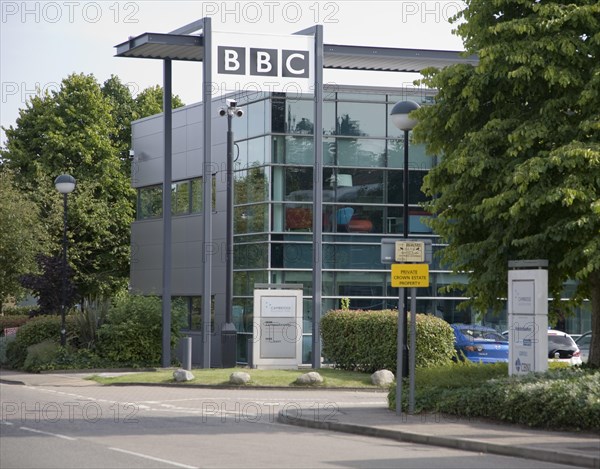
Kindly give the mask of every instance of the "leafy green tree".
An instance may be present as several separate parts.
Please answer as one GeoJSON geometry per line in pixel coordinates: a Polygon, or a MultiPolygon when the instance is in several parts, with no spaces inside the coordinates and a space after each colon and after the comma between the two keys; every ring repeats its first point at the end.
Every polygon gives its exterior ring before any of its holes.
{"type": "Polygon", "coordinates": [[[13,186],[13,174],[9,171],[0,171],[0,233],[0,314],[4,300],[9,296],[20,298],[23,292],[19,279],[23,275],[35,268],[35,256],[47,243],[47,233],[40,217],[38,207],[13,186]]]}
{"type": "Polygon", "coordinates": [[[109,101],[113,110],[113,115],[115,122],[116,132],[110,136],[112,142],[118,150],[119,156],[122,163],[122,170],[125,174],[130,175],[131,167],[131,160],[129,156],[129,151],[131,147],[131,121],[137,118],[136,104],[129,88],[120,81],[119,77],[112,75],[109,79],[104,82],[102,86],[102,93],[109,101]]]}
{"type": "MultiPolygon", "coordinates": [[[[116,134],[111,135],[111,139],[118,150],[120,159],[122,163],[122,170],[129,178],[131,174],[131,159],[129,152],[131,145],[131,122],[138,119],[162,112],[163,104],[163,91],[161,87],[156,86],[145,89],[134,98],[129,87],[122,83],[119,77],[113,75],[102,84],[102,93],[110,102],[113,109],[113,115],[117,130],[116,134]]],[[[184,105],[178,95],[172,95],[172,107],[176,108],[184,105]]]]}
{"type": "Polygon", "coordinates": [[[123,173],[118,149],[111,138],[117,133],[111,102],[102,94],[100,86],[92,75],[74,74],[63,80],[59,90],[43,96],[35,96],[20,113],[16,128],[6,129],[6,150],[2,152],[4,167],[14,171],[16,184],[40,207],[42,214],[55,222],[48,226],[51,239],[56,240],[55,251],[59,250],[62,230],[62,219],[57,213],[62,214],[62,199],[53,186],[54,178],[62,173],[70,173],[77,179],[77,188],[68,198],[69,204],[69,260],[75,271],[75,281],[83,297],[95,297],[111,293],[126,285],[129,272],[129,229],[134,213],[134,193],[127,176],[123,173]]]}
{"type": "MultiPolygon", "coordinates": [[[[479,66],[456,65],[440,70],[431,69],[424,72],[423,84],[439,90],[435,104],[414,112],[419,121],[414,133],[417,140],[427,142],[428,153],[442,155],[441,163],[426,176],[424,188],[433,199],[429,208],[436,216],[432,223],[434,228],[449,244],[443,252],[443,260],[458,271],[469,271],[469,283],[465,291],[472,304],[482,310],[491,307],[499,308],[507,291],[507,263],[510,259],[549,259],[549,287],[555,299],[559,299],[566,279],[579,281],[570,305],[591,298],[593,339],[590,354],[590,363],[600,367],[600,6],[597,0],[530,2],[467,0],[466,7],[453,21],[463,20],[455,30],[463,40],[467,52],[479,54],[479,66]]],[[[553,309],[568,307],[554,300],[553,309]]]]}
{"type": "MultiPolygon", "coordinates": [[[[156,86],[147,88],[140,92],[135,99],[135,113],[136,111],[135,119],[139,119],[145,117],[163,112],[163,88],[157,85],[156,86]]],[[[172,101],[172,108],[175,109],[184,105],[179,96],[173,94],[172,101]]]]}

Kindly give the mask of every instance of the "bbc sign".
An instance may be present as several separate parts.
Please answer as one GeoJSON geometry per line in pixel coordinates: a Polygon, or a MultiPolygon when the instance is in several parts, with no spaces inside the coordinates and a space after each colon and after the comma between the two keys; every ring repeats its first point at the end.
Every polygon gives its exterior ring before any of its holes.
{"type": "Polygon", "coordinates": [[[218,46],[218,74],[250,75],[253,76],[307,78],[309,76],[310,60],[309,51],[290,50],[266,49],[224,46],[218,46]]]}
{"type": "Polygon", "coordinates": [[[229,33],[213,32],[213,90],[217,95],[233,91],[243,91],[309,93],[313,91],[314,63],[314,40],[312,36],[290,36],[252,35],[241,33],[229,33]],[[277,48],[272,47],[276,44],[277,48]]]}

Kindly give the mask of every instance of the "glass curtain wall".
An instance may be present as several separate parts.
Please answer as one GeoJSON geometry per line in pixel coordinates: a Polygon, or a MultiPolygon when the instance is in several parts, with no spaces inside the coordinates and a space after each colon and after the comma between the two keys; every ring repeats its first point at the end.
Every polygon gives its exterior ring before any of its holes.
{"type": "MultiPolygon", "coordinates": [[[[402,133],[390,123],[389,114],[396,101],[410,99],[426,105],[433,98],[427,93],[393,95],[382,92],[349,93],[327,92],[323,108],[323,146],[324,164],[320,178],[323,188],[323,312],[340,307],[340,298],[349,297],[351,309],[397,308],[398,290],[390,286],[389,266],[380,264],[381,237],[399,237],[403,232],[403,198],[402,183],[404,142],[402,133]]],[[[253,283],[304,284],[304,333],[303,362],[310,362],[312,315],[312,241],[314,149],[313,144],[314,124],[312,96],[274,95],[246,105],[247,118],[234,129],[237,149],[235,177],[234,317],[238,319],[237,328],[240,333],[238,359],[243,362],[246,358],[247,342],[252,333],[253,283]]],[[[429,216],[419,204],[426,199],[420,189],[425,175],[436,162],[436,158],[426,154],[423,145],[409,144],[409,231],[411,237],[433,237],[424,220],[429,216]]],[[[460,299],[438,299],[435,288],[418,289],[418,308],[420,312],[440,313],[445,309],[453,312],[460,299]]],[[[437,266],[430,266],[434,277],[437,266]]]]}

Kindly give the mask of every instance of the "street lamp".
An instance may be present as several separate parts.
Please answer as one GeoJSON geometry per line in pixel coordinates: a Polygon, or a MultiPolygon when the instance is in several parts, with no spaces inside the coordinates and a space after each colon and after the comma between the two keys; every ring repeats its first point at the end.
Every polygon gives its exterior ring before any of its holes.
{"type": "Polygon", "coordinates": [[[63,195],[63,249],[62,284],[62,296],[61,319],[60,342],[62,347],[66,346],[66,327],[65,320],[67,296],[67,195],[75,189],[76,181],[70,174],[64,174],[57,177],[54,182],[56,190],[63,195]]]}
{"type": "MultiPolygon", "coordinates": [[[[396,127],[404,132],[404,150],[403,173],[403,237],[408,239],[409,231],[409,131],[413,129],[417,122],[415,119],[409,117],[410,112],[420,108],[419,104],[413,101],[408,100],[399,102],[395,104],[390,113],[391,120],[396,127]]],[[[407,335],[407,289],[404,289],[404,295],[402,317],[402,348],[403,352],[402,367],[402,377],[408,376],[408,358],[407,335]]]]}
{"type": "Polygon", "coordinates": [[[233,154],[234,140],[232,128],[232,122],[233,116],[242,117],[244,112],[242,109],[238,108],[236,100],[228,100],[228,104],[226,108],[221,108],[218,114],[222,117],[227,116],[227,135],[226,192],[227,217],[226,226],[226,281],[225,298],[226,302],[225,309],[225,323],[222,329],[221,336],[222,368],[232,368],[236,366],[237,352],[237,332],[234,324],[232,320],[233,296],[232,288],[233,284],[233,224],[234,220],[233,199],[233,154]]]}

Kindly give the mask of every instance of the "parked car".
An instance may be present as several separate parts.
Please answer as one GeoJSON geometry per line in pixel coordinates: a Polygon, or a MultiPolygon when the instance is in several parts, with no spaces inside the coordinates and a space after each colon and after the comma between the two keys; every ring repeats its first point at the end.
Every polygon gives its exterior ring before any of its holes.
{"type": "Polygon", "coordinates": [[[570,335],[564,332],[555,330],[548,330],[548,357],[550,362],[564,362],[570,365],[581,365],[582,361],[579,348],[570,335]]]}
{"type": "Polygon", "coordinates": [[[455,348],[460,358],[464,358],[474,362],[489,363],[504,362],[508,362],[508,355],[509,351],[508,340],[494,329],[487,327],[478,325],[452,324],[455,336],[455,348]]]}
{"type": "Polygon", "coordinates": [[[578,347],[580,351],[580,356],[583,363],[587,362],[589,357],[589,353],[591,342],[591,331],[588,331],[580,336],[575,342],[578,347]]]}

